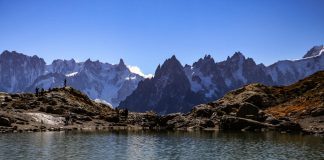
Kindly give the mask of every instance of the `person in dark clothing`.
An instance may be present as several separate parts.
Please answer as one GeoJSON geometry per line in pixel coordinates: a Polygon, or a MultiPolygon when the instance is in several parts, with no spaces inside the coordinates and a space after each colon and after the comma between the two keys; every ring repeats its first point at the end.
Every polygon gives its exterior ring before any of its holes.
{"type": "Polygon", "coordinates": [[[39,94],[39,89],[40,88],[36,87],[35,92],[36,96],[40,95],[39,94]]]}
{"type": "Polygon", "coordinates": [[[126,107],[125,112],[125,116],[127,119],[128,115],[128,109],[126,107]]]}
{"type": "Polygon", "coordinates": [[[65,77],[64,82],[64,87],[68,86],[67,85],[67,81],[65,77]]]}
{"type": "Polygon", "coordinates": [[[45,92],[44,88],[42,88],[41,91],[41,96],[43,96],[45,92]]]}

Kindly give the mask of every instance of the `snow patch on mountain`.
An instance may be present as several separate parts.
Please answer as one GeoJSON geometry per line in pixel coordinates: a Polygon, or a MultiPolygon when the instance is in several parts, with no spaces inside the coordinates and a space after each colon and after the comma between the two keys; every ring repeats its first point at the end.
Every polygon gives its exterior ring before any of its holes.
{"type": "Polygon", "coordinates": [[[78,72],[73,72],[65,75],[67,76],[65,77],[72,77],[78,74],[78,72]]]}

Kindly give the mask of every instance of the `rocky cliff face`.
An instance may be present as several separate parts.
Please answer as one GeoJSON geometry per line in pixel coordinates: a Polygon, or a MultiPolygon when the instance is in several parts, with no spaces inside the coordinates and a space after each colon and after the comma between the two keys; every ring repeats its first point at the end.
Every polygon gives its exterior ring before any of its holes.
{"type": "Polygon", "coordinates": [[[131,110],[138,111],[142,111],[153,110],[163,114],[167,113],[178,112],[186,112],[190,110],[190,106],[199,103],[203,102],[202,98],[199,94],[195,94],[191,89],[190,83],[187,78],[184,71],[182,66],[175,56],[173,56],[164,62],[162,66],[159,65],[156,70],[155,75],[152,79],[147,79],[139,83],[138,88],[124,101],[120,105],[121,107],[125,107],[131,110]]]}
{"type": "Polygon", "coordinates": [[[24,91],[24,88],[32,84],[36,78],[44,74],[45,70],[45,64],[44,60],[36,56],[30,57],[14,51],[13,52],[5,51],[0,55],[0,83],[1,83],[0,87],[0,91],[13,92],[19,92],[24,91]]]}
{"type": "Polygon", "coordinates": [[[15,52],[4,51],[0,56],[0,75],[1,73],[0,82],[1,82],[0,91],[13,93],[20,92],[34,92],[36,87],[45,89],[63,86],[64,79],[67,79],[68,85],[80,90],[88,95],[91,99],[100,99],[106,101],[114,106],[118,106],[119,102],[127,97],[137,86],[140,81],[144,79],[143,77],[130,71],[126,66],[123,60],[121,59],[119,64],[114,65],[97,61],[91,61],[89,58],[87,61],[78,63],[73,60],[54,60],[52,64],[46,65],[43,59],[39,58],[36,56],[31,57],[15,52]]]}
{"type": "MultiPolygon", "coordinates": [[[[215,62],[213,58],[209,55],[207,55],[191,65],[185,65],[183,68],[179,62],[177,67],[166,62],[157,68],[155,76],[152,80],[146,80],[128,97],[119,105],[122,107],[126,107],[136,111],[153,110],[162,113],[169,113],[172,111],[166,108],[173,107],[172,112],[183,112],[202,102],[208,102],[221,97],[229,91],[235,89],[239,88],[247,84],[256,83],[260,83],[266,85],[289,85],[316,72],[324,69],[324,50],[323,46],[314,46],[302,59],[296,60],[286,60],[277,62],[269,66],[265,66],[262,64],[256,64],[252,58],[246,58],[242,53],[237,52],[226,60],[221,62],[215,62]],[[177,97],[180,101],[186,97],[190,97],[198,100],[187,103],[180,103],[173,101],[173,97],[177,97]],[[172,81],[172,84],[175,84],[181,80],[182,85],[170,85],[173,90],[179,90],[182,92],[173,92],[165,87],[166,82],[172,81]],[[168,93],[173,96],[166,96],[162,99],[155,97],[149,97],[152,95],[162,95],[168,93]],[[168,104],[166,105],[156,105],[162,100],[168,104]],[[189,82],[190,91],[185,91],[188,87],[187,82],[189,82]],[[183,74],[176,74],[173,72],[185,73],[185,77],[183,74]],[[172,76],[176,76],[178,78],[172,78],[172,76]],[[186,95],[190,93],[191,96],[186,95]]],[[[175,57],[170,58],[175,60],[175,57]]]]}

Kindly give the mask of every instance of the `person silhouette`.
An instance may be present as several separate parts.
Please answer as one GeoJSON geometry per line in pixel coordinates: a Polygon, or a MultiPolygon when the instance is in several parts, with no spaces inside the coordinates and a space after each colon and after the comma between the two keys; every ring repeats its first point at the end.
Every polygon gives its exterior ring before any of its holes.
{"type": "Polygon", "coordinates": [[[64,87],[68,86],[67,85],[67,81],[65,77],[64,82],[64,87]]]}
{"type": "Polygon", "coordinates": [[[35,92],[36,96],[40,95],[39,94],[39,89],[40,88],[36,87],[35,92]]]}

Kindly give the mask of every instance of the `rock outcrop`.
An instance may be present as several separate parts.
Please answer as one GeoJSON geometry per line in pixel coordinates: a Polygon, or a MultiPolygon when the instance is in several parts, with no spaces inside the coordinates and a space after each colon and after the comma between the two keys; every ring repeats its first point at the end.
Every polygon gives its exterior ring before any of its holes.
{"type": "Polygon", "coordinates": [[[230,92],[220,99],[216,101],[194,107],[191,112],[184,114],[180,114],[176,116],[170,117],[167,123],[171,123],[174,128],[184,128],[189,129],[193,127],[203,129],[214,128],[213,125],[198,125],[211,122],[217,127],[222,130],[242,130],[246,131],[263,130],[277,130],[283,132],[298,132],[324,134],[324,116],[323,112],[324,104],[324,71],[320,71],[292,85],[279,87],[275,86],[269,87],[259,84],[251,84],[230,92]]]}

